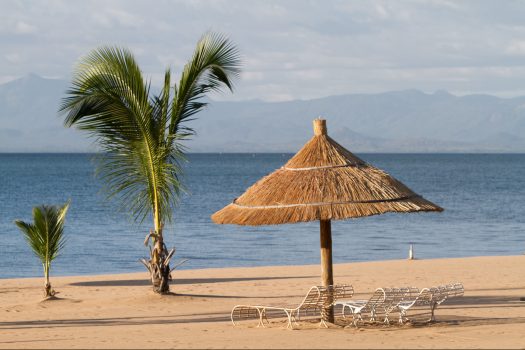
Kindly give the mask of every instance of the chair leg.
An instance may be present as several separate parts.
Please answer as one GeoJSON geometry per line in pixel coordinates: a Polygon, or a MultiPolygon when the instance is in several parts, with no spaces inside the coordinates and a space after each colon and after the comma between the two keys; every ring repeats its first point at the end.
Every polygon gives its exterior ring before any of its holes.
{"type": "Polygon", "coordinates": [[[356,328],[358,328],[358,323],[359,321],[363,321],[361,314],[362,313],[357,313],[357,318],[355,313],[353,313],[353,323],[356,328]]]}
{"type": "Polygon", "coordinates": [[[287,326],[286,328],[289,329],[293,329],[291,330],[295,329],[293,327],[293,322],[291,312],[285,310],[285,312],[287,316],[288,321],[287,326]]]}
{"type": "Polygon", "coordinates": [[[371,322],[375,322],[376,320],[376,313],[375,308],[372,308],[371,311],[371,315],[370,320],[371,322]]]}
{"type": "Polygon", "coordinates": [[[300,315],[299,316],[300,310],[297,310],[295,314],[293,313],[295,312],[291,312],[291,317],[293,325],[297,326],[298,327],[299,327],[299,323],[298,322],[300,315]]]}
{"type": "Polygon", "coordinates": [[[269,322],[266,316],[266,312],[263,308],[262,310],[258,309],[257,309],[259,313],[259,325],[258,323],[257,328],[259,327],[266,328],[266,326],[264,324],[264,319],[269,325],[269,322]]]}
{"type": "Polygon", "coordinates": [[[345,309],[347,306],[348,305],[343,305],[342,311],[342,315],[343,319],[346,319],[345,310],[345,309]]]}
{"type": "Polygon", "coordinates": [[[390,325],[390,320],[389,322],[388,314],[385,314],[384,323],[388,325],[390,325]]]}
{"type": "Polygon", "coordinates": [[[232,310],[231,315],[231,319],[233,326],[236,326],[236,324],[234,320],[234,316],[233,315],[235,310],[236,309],[232,310]]]}
{"type": "Polygon", "coordinates": [[[404,323],[403,317],[404,318],[406,314],[406,311],[402,310],[400,310],[399,315],[399,324],[401,325],[405,324],[404,323]]]}
{"type": "Polygon", "coordinates": [[[437,306],[437,305],[438,304],[435,303],[431,304],[431,314],[430,318],[428,322],[435,322],[435,310],[437,306]]]}
{"type": "Polygon", "coordinates": [[[267,322],[265,323],[268,325],[270,325],[270,322],[267,317],[266,312],[266,310],[264,313],[263,320],[267,322]]]}

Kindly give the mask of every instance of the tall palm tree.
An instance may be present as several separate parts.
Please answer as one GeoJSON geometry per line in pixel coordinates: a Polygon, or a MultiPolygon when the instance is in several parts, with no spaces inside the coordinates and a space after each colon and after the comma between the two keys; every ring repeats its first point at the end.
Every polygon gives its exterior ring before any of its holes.
{"type": "Polygon", "coordinates": [[[56,292],[52,289],[49,276],[51,263],[58,255],[64,245],[65,240],[63,235],[65,218],[69,206],[69,202],[61,207],[44,205],[33,208],[33,225],[16,219],[15,223],[21,230],[32,249],[34,253],[38,256],[42,263],[44,271],[45,282],[44,295],[46,299],[54,296],[56,292]]]}
{"type": "Polygon", "coordinates": [[[195,132],[185,124],[208,104],[201,99],[208,93],[221,90],[226,87],[232,91],[232,80],[240,73],[240,57],[237,49],[228,39],[219,34],[207,33],[198,42],[192,57],[184,68],[178,84],[171,84],[171,70],[166,70],[162,89],[157,96],[150,92],[150,82],[145,80],[135,59],[129,50],[115,47],[102,47],[82,58],[75,71],[71,86],[62,102],[60,110],[66,113],[65,123],[67,127],[75,126],[88,132],[95,137],[103,152],[98,159],[97,172],[105,183],[109,197],[117,198],[123,207],[130,210],[135,220],[139,222],[150,216],[153,221],[153,229],[146,238],[146,244],[152,239],[149,260],[142,260],[150,272],[154,290],[159,293],[169,293],[170,269],[169,265],[174,249],[168,252],[163,237],[163,224],[171,220],[173,208],[182,190],[180,179],[181,170],[180,162],[184,157],[184,148],[182,142],[195,132]]]}

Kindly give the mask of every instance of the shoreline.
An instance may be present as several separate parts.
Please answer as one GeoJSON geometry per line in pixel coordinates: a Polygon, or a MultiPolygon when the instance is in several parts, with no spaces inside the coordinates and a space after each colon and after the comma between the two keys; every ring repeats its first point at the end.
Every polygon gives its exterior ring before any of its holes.
{"type": "MultiPolygon", "coordinates": [[[[457,260],[483,258],[494,258],[517,257],[525,256],[525,254],[507,255],[483,255],[459,257],[417,258],[412,260],[406,259],[369,260],[363,261],[342,262],[334,263],[334,267],[338,265],[378,263],[383,263],[405,261],[428,261],[451,260],[457,260]]],[[[185,271],[213,271],[233,269],[247,269],[270,268],[283,268],[314,267],[318,267],[320,264],[306,264],[302,265],[271,265],[249,266],[233,266],[200,268],[202,267],[180,269],[176,269],[172,274],[175,277],[178,272],[185,271]]],[[[88,277],[117,277],[120,275],[147,274],[145,267],[141,271],[117,272],[112,272],[96,274],[89,273],[83,274],[75,274],[55,275],[51,272],[50,278],[72,278],[76,277],[81,278],[88,277]]],[[[22,277],[0,277],[0,281],[35,279],[43,278],[40,276],[24,276],[22,277]]]]}
{"type": "Polygon", "coordinates": [[[368,298],[376,287],[411,285],[421,288],[447,283],[462,282],[465,288],[465,295],[456,301],[442,304],[436,311],[437,323],[420,326],[398,326],[395,322],[389,326],[341,327],[319,328],[312,323],[302,322],[298,330],[285,330],[285,323],[280,320],[273,321],[269,328],[257,328],[257,321],[234,327],[230,320],[230,312],[235,304],[294,304],[301,300],[309,288],[320,283],[320,267],[316,265],[238,268],[213,268],[175,271],[171,291],[175,294],[162,296],[152,292],[147,272],[125,274],[51,277],[53,288],[59,292],[58,299],[42,302],[43,278],[4,279],[0,281],[0,348],[299,348],[525,348],[523,329],[525,322],[525,303],[518,300],[525,295],[525,256],[500,256],[417,260],[396,260],[334,264],[335,282],[354,285],[356,298],[368,298]]]}

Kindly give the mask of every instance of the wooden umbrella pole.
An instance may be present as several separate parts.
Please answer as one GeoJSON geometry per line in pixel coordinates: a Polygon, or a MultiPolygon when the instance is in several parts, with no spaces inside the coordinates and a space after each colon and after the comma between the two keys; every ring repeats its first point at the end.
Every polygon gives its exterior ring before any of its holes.
{"type": "Polygon", "coordinates": [[[333,278],[332,255],[332,248],[331,225],[331,220],[320,220],[320,235],[321,255],[322,277],[322,282],[323,286],[333,285],[333,278]]]}
{"type": "MultiPolygon", "coordinates": [[[[321,266],[322,270],[321,274],[323,286],[328,286],[333,285],[333,274],[332,251],[331,220],[320,220],[320,244],[321,266]]],[[[334,322],[334,311],[332,306],[326,310],[325,321],[332,323],[334,322]]]]}

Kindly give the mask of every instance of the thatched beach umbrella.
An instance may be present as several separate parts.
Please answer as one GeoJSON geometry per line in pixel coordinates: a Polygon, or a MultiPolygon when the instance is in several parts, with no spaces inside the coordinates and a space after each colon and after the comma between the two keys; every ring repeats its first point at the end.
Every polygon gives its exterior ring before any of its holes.
{"type": "Polygon", "coordinates": [[[327,135],[326,120],[316,119],[314,123],[314,137],[307,142],[300,151],[289,160],[284,166],[255,183],[247,191],[224,208],[212,215],[212,220],[218,224],[265,225],[303,222],[320,220],[320,233],[322,282],[325,286],[333,284],[331,224],[331,220],[353,218],[394,212],[443,211],[440,207],[426,200],[383,171],[368,164],[341,146],[327,135]]]}

